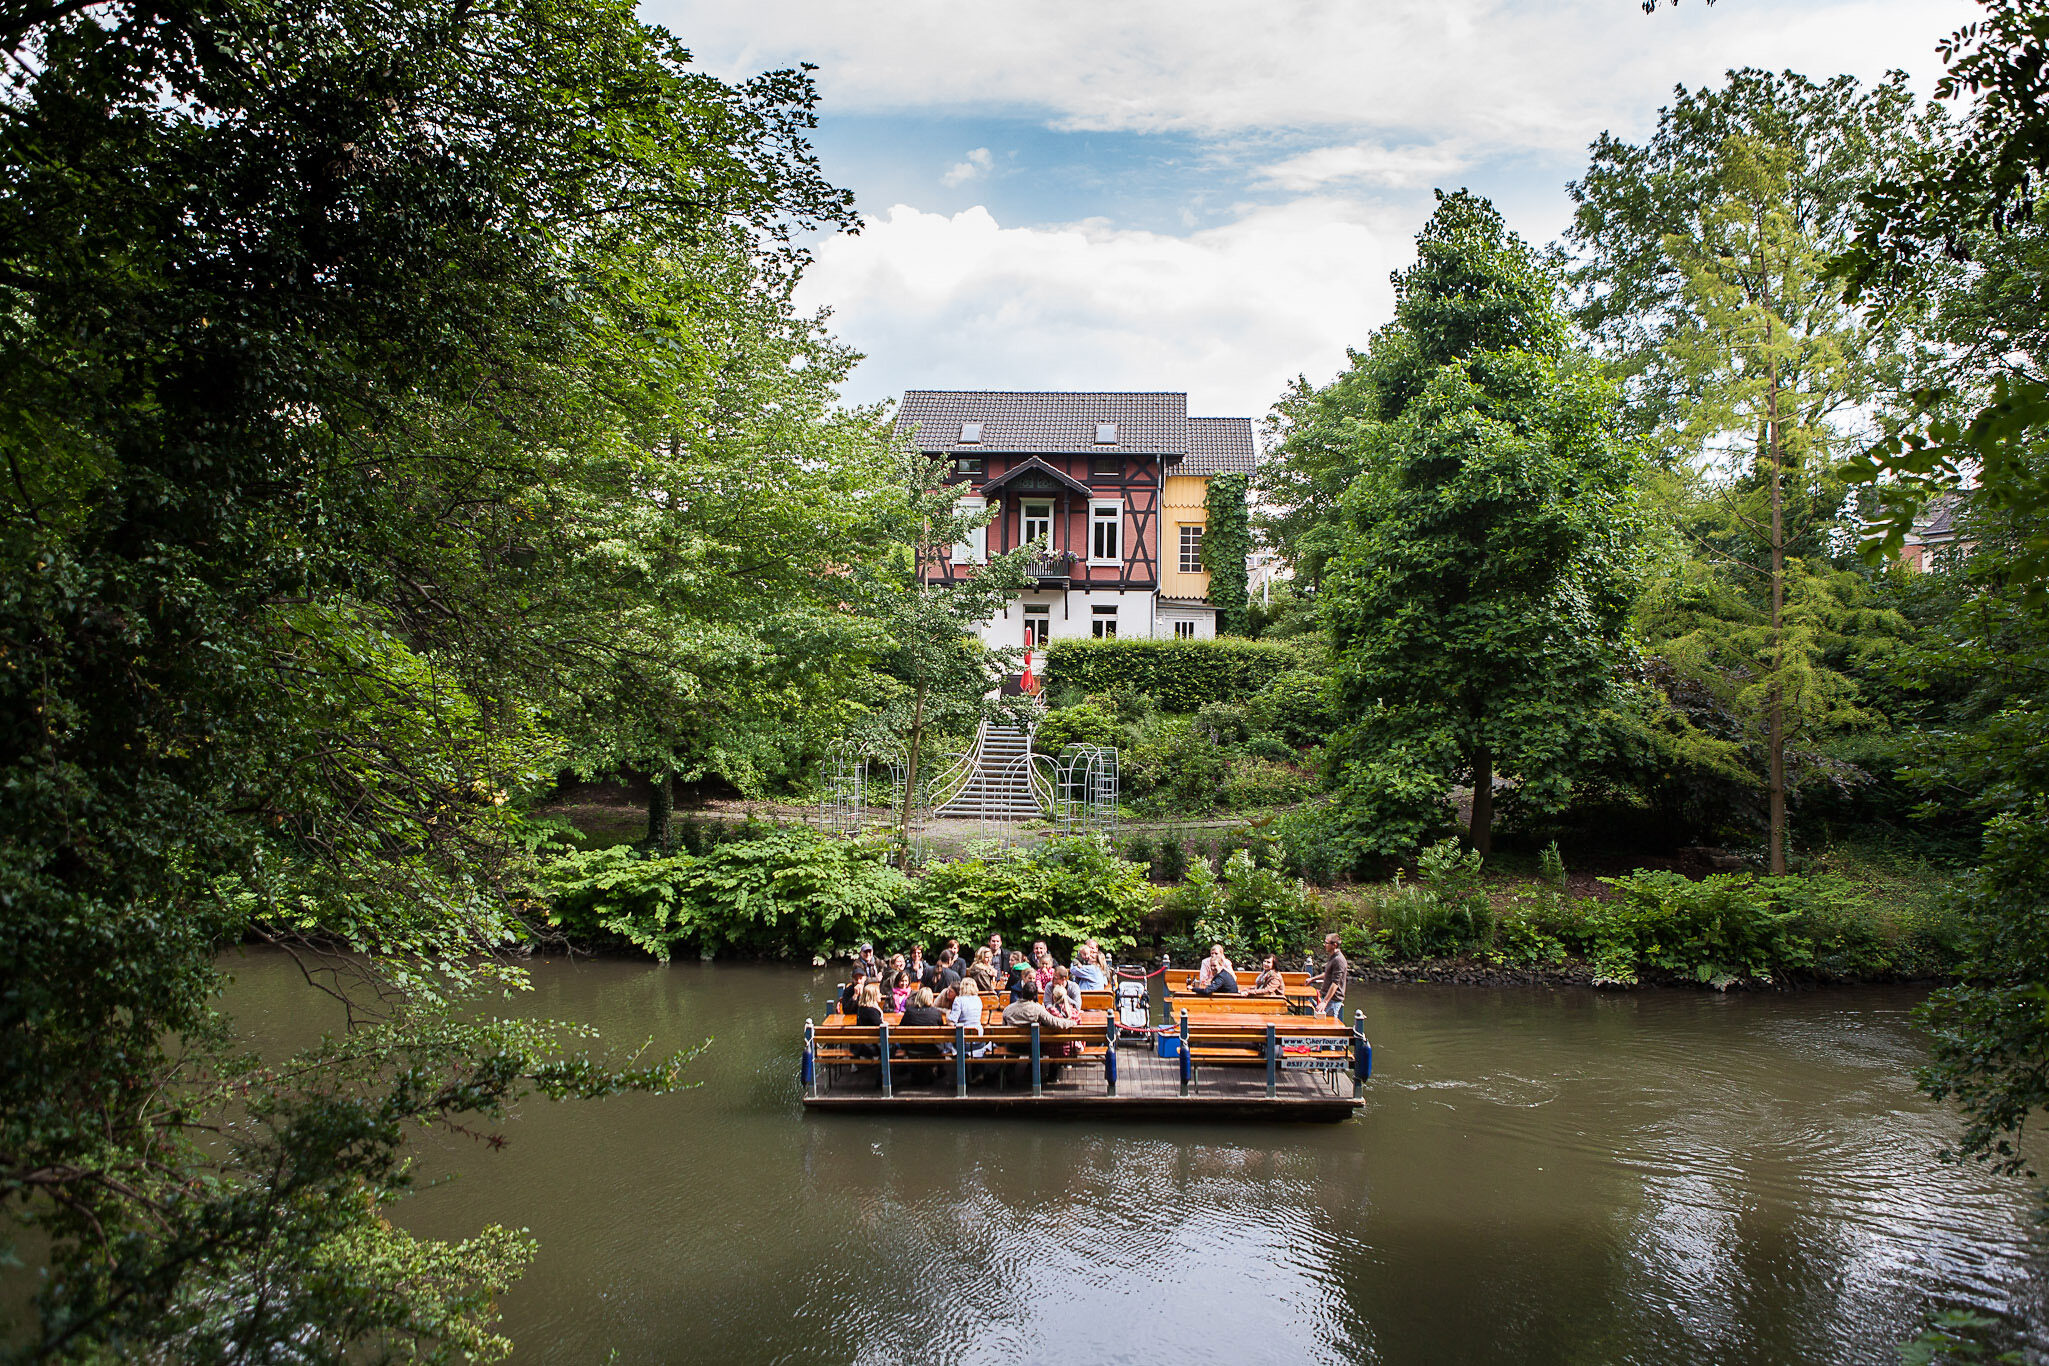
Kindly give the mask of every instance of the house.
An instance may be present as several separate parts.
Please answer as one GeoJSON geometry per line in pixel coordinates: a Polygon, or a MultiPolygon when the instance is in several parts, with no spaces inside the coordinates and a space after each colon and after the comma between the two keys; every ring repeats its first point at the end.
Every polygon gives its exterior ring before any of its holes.
{"type": "Polygon", "coordinates": [[[1252,472],[1257,449],[1250,418],[1188,417],[1186,394],[913,390],[906,393],[895,417],[897,436],[925,455],[949,462],[948,483],[960,487],[967,506],[995,506],[996,516],[974,539],[920,566],[928,580],[951,580],[994,554],[1036,545],[1033,585],[981,631],[992,646],[1017,647],[1060,638],[1213,638],[1216,619],[1202,547],[1208,481],[1218,474],[1252,472]]]}
{"type": "Polygon", "coordinates": [[[1900,559],[1907,568],[1918,571],[1932,569],[1939,552],[1954,545],[1960,553],[1968,555],[1972,543],[1958,539],[1967,506],[1967,490],[1937,495],[1916,519],[1906,536],[1900,559]]]}

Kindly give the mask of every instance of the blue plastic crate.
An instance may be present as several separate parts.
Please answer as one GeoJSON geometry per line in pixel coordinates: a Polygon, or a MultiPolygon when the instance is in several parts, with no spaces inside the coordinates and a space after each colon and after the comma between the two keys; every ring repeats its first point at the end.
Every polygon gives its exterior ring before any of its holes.
{"type": "Polygon", "coordinates": [[[1161,1058],[1179,1058],[1181,1049],[1181,1042],[1178,1035],[1170,1033],[1162,1033],[1156,1036],[1157,1056],[1161,1058]]]}

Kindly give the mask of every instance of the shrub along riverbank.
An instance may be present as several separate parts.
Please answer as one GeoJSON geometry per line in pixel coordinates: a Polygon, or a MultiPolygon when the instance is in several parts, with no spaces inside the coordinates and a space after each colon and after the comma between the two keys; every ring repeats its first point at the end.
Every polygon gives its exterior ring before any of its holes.
{"type": "Polygon", "coordinates": [[[806,827],[749,824],[694,852],[657,856],[624,846],[565,854],[545,865],[542,881],[547,929],[579,946],[675,955],[831,959],[868,939],[882,945],[932,944],[950,935],[975,943],[994,930],[1013,944],[1044,938],[1061,950],[1092,936],[1123,955],[1191,960],[1210,942],[1224,942],[1238,961],[1268,950],[1298,960],[1330,929],[1339,932],[1354,967],[1371,978],[1580,982],[1613,988],[1674,981],[1714,987],[1949,977],[1959,968],[1961,933],[1946,887],[1915,892],[1830,874],[1774,878],[1724,872],[1696,880],[1662,870],[1603,879],[1596,895],[1569,895],[1555,852],[1522,884],[1486,880],[1477,857],[1448,840],[1424,851],[1415,876],[1367,887],[1320,892],[1237,849],[1217,866],[1197,857],[1176,886],[1158,886],[1148,875],[1162,870],[1123,858],[1093,838],[1054,839],[1026,850],[995,848],[901,873],[878,842],[832,840],[806,827]]]}

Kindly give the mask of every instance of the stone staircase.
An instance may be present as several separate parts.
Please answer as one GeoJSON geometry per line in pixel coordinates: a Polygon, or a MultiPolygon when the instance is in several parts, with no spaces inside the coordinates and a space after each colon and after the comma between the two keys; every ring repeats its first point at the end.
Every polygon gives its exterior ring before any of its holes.
{"type": "Polygon", "coordinates": [[[1033,793],[1029,774],[1029,737],[1022,729],[984,723],[978,735],[977,746],[969,761],[972,766],[958,792],[939,805],[933,814],[941,818],[1007,821],[1022,821],[1041,818],[1045,815],[1033,793]]]}

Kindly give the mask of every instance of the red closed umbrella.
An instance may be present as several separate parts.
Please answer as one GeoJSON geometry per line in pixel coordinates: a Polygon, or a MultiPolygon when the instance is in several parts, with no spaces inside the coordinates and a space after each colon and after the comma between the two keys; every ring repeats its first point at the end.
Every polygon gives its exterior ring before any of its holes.
{"type": "Polygon", "coordinates": [[[1033,670],[1032,651],[1027,647],[1024,658],[1024,668],[1019,680],[1020,689],[1027,694],[1036,694],[1042,687],[1033,670]]]}

